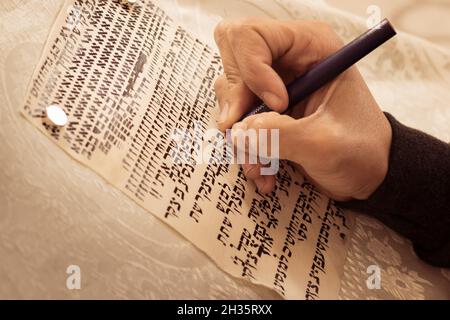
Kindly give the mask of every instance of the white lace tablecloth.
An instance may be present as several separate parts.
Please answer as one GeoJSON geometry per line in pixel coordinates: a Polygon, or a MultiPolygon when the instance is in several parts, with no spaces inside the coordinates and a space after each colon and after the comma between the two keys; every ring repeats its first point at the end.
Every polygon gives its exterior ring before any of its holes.
{"type": "MultiPolygon", "coordinates": [[[[7,0],[0,3],[0,215],[0,298],[154,298],[273,299],[280,298],[271,290],[232,278],[223,272],[199,251],[172,230],[107,183],[93,172],[77,163],[20,116],[19,112],[27,85],[62,1],[56,0],[7,0]],[[82,290],[67,290],[66,285],[66,270],[69,265],[79,265],[82,272],[82,290]]],[[[384,49],[377,52],[359,65],[380,104],[403,122],[445,140],[450,141],[450,55],[422,40],[403,34],[384,49]]],[[[416,257],[409,242],[373,219],[358,214],[341,284],[340,299],[450,299],[450,270],[430,267],[416,257]],[[368,276],[366,270],[372,264],[381,269],[381,289],[368,289],[366,283],[368,276]]],[[[206,41],[211,42],[214,24],[223,16],[268,16],[285,19],[320,18],[328,21],[346,41],[363,31],[364,21],[312,1],[281,0],[277,1],[219,1],[170,0],[160,2],[169,14],[206,41]]]]}

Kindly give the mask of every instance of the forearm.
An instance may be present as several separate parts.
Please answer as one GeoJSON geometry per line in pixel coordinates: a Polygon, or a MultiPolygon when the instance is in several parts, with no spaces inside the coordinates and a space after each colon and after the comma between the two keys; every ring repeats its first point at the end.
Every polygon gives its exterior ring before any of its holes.
{"type": "Polygon", "coordinates": [[[450,267],[450,145],[419,131],[407,127],[401,124],[390,115],[386,114],[392,128],[392,142],[389,161],[389,169],[385,179],[381,186],[366,201],[353,201],[339,203],[343,207],[353,209],[370,215],[377,218],[388,226],[410,239],[413,243],[417,254],[426,261],[436,266],[450,267]]]}

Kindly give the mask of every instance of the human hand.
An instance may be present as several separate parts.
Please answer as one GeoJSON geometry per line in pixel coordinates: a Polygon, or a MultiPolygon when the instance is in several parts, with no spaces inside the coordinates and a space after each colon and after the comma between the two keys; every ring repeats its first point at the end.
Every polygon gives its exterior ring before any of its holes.
{"type": "MultiPolygon", "coordinates": [[[[336,200],[367,199],[378,187],[386,177],[392,133],[390,124],[375,101],[357,68],[353,67],[297,105],[291,115],[280,115],[288,106],[288,96],[285,85],[343,46],[342,42],[332,29],[322,22],[312,21],[281,21],[269,19],[253,18],[237,20],[223,20],[215,29],[215,39],[221,54],[225,73],[216,80],[215,88],[221,112],[217,120],[219,128],[223,130],[233,127],[231,131],[253,129],[279,129],[279,156],[296,164],[302,173],[325,194],[336,200]],[[274,111],[249,117],[236,123],[241,117],[257,105],[261,100],[274,111]]],[[[257,164],[242,164],[245,175],[255,182],[260,192],[268,193],[273,190],[276,176],[262,176],[260,170],[261,166],[257,164]]]]}

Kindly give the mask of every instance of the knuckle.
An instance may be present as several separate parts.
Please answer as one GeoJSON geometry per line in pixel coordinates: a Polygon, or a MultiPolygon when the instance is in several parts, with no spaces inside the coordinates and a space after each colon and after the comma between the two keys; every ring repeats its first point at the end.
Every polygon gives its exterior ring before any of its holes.
{"type": "Polygon", "coordinates": [[[225,87],[225,85],[226,79],[224,75],[220,75],[216,80],[214,84],[214,89],[216,93],[220,93],[225,87]]]}
{"type": "Polygon", "coordinates": [[[342,42],[342,41],[337,34],[333,28],[328,22],[322,21],[315,21],[315,25],[314,28],[319,32],[317,33],[329,41],[323,41],[324,44],[329,44],[327,45],[331,48],[330,49],[334,50],[343,43],[342,42]]]}
{"type": "Polygon", "coordinates": [[[262,86],[260,80],[259,82],[260,75],[256,69],[249,66],[252,62],[247,61],[253,57],[251,55],[243,54],[241,57],[242,62],[243,66],[241,68],[241,76],[243,80],[250,89],[251,90],[256,94],[260,93],[261,88],[260,87],[262,86]]]}
{"type": "Polygon", "coordinates": [[[231,23],[230,23],[229,27],[226,32],[229,40],[233,44],[237,45],[241,44],[242,40],[245,39],[249,32],[253,32],[252,31],[254,27],[254,23],[252,19],[250,18],[244,18],[242,19],[236,20],[231,23]]]}
{"type": "Polygon", "coordinates": [[[260,176],[259,172],[260,166],[255,164],[243,164],[242,166],[244,171],[244,175],[248,178],[251,179],[255,179],[259,177],[260,176]]]}
{"type": "Polygon", "coordinates": [[[221,87],[219,81],[220,80],[216,80],[214,84],[214,90],[216,94],[220,92],[221,87]]]}
{"type": "Polygon", "coordinates": [[[240,26],[235,23],[230,26],[230,27],[226,32],[227,39],[229,39],[229,42],[233,48],[239,48],[241,39],[241,35],[240,26]]]}
{"type": "Polygon", "coordinates": [[[240,31],[250,29],[254,27],[258,20],[257,18],[247,17],[243,17],[245,18],[241,18],[235,19],[231,25],[232,29],[235,29],[235,31],[240,31]]]}
{"type": "Polygon", "coordinates": [[[261,22],[261,18],[247,17],[246,18],[242,18],[239,22],[240,28],[241,31],[245,31],[252,30],[261,22]]]}
{"type": "Polygon", "coordinates": [[[257,130],[266,128],[266,115],[258,117],[257,118],[253,120],[252,127],[257,130]]]}
{"type": "Polygon", "coordinates": [[[226,80],[231,88],[237,86],[242,83],[242,78],[241,80],[242,75],[238,69],[231,66],[229,66],[229,69],[227,73],[226,74],[226,80]]]}
{"type": "Polygon", "coordinates": [[[272,111],[273,112],[265,112],[256,116],[252,117],[249,118],[249,126],[253,128],[258,130],[261,129],[270,129],[270,125],[269,125],[274,117],[279,115],[277,113],[272,111]]]}
{"type": "Polygon", "coordinates": [[[307,21],[300,21],[296,23],[296,30],[302,30],[302,32],[308,34],[309,43],[307,47],[311,46],[315,49],[313,51],[319,54],[319,58],[323,58],[322,55],[330,54],[338,49],[342,45],[342,41],[333,28],[329,23],[321,20],[311,20],[307,21]]]}
{"type": "Polygon", "coordinates": [[[216,26],[214,30],[214,38],[217,44],[220,44],[222,41],[226,33],[226,31],[228,28],[228,24],[229,24],[227,20],[221,20],[216,26]]]}

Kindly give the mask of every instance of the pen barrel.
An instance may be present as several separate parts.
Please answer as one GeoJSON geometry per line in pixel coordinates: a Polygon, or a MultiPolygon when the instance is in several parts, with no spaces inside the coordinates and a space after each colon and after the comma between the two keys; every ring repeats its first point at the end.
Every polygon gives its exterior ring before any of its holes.
{"type": "Polygon", "coordinates": [[[380,23],[363,34],[336,52],[319,63],[310,70],[287,86],[289,101],[288,109],[292,107],[301,101],[346,70],[375,49],[391,38],[396,35],[396,32],[388,20],[384,19],[380,23]]]}

